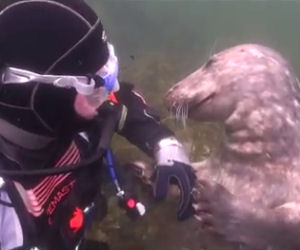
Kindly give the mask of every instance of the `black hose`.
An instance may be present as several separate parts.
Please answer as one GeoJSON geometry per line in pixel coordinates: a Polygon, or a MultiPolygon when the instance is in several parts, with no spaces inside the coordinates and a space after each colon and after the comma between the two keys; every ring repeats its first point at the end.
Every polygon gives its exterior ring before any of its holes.
{"type": "Polygon", "coordinates": [[[12,170],[0,169],[0,176],[7,177],[11,177],[32,176],[45,176],[45,175],[49,176],[53,175],[64,174],[70,172],[78,171],[84,167],[88,166],[93,163],[100,159],[105,151],[104,149],[99,155],[99,152],[96,152],[94,156],[90,157],[89,159],[83,160],[79,163],[75,164],[71,164],[60,168],[38,169],[32,170],[12,170]]]}
{"type": "Polygon", "coordinates": [[[80,170],[85,167],[90,166],[94,163],[102,158],[107,148],[110,146],[111,140],[116,128],[116,126],[119,120],[119,116],[116,115],[118,114],[113,112],[103,121],[103,129],[101,135],[95,154],[89,158],[85,159],[80,162],[76,164],[71,164],[63,167],[57,168],[42,169],[26,170],[14,170],[0,169],[0,176],[7,177],[20,177],[25,176],[23,177],[32,176],[49,176],[54,175],[63,174],[80,170]]]}

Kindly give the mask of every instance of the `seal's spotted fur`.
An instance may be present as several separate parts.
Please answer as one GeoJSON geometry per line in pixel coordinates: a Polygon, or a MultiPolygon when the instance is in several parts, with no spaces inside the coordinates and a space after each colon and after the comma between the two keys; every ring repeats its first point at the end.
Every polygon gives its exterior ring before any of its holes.
{"type": "Polygon", "coordinates": [[[300,97],[297,78],[284,58],[272,49],[255,44],[244,44],[223,51],[211,57],[205,65],[178,83],[167,92],[166,101],[169,107],[187,106],[189,117],[201,121],[214,121],[223,123],[225,132],[220,151],[205,162],[197,164],[196,171],[198,180],[198,185],[194,193],[197,216],[204,228],[214,231],[223,235],[229,240],[242,242],[254,248],[291,249],[300,249],[300,97]]]}

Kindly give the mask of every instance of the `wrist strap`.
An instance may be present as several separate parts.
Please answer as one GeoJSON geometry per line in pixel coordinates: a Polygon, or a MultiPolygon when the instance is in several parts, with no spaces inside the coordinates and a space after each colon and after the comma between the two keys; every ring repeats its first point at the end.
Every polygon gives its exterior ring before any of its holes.
{"type": "Polygon", "coordinates": [[[156,146],[154,151],[154,155],[156,160],[156,165],[163,165],[172,166],[174,163],[174,161],[180,162],[189,165],[190,163],[187,154],[186,154],[182,145],[175,137],[168,137],[159,141],[156,146]]]}

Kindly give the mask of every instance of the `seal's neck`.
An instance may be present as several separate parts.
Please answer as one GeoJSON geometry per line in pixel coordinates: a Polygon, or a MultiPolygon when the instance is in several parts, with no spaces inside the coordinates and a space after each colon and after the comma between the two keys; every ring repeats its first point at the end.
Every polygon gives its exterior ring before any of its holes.
{"type": "Polygon", "coordinates": [[[282,109],[283,111],[271,105],[269,106],[264,106],[254,109],[250,112],[238,112],[238,110],[230,117],[226,120],[224,128],[225,132],[225,137],[221,146],[220,156],[223,160],[230,159],[231,162],[234,159],[241,161],[252,161],[263,162],[270,161],[283,163],[295,161],[300,163],[300,120],[299,115],[289,111],[288,109],[282,109]]]}

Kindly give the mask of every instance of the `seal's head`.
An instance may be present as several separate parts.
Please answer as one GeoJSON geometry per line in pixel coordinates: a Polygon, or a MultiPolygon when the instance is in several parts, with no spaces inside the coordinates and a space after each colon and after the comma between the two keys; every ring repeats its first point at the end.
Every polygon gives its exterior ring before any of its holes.
{"type": "MultiPolygon", "coordinates": [[[[260,102],[269,99],[280,99],[284,96],[296,95],[295,85],[297,85],[297,80],[291,72],[287,62],[276,52],[264,46],[253,44],[244,44],[223,51],[214,55],[199,69],[191,74],[171,88],[166,95],[166,104],[172,109],[184,106],[188,107],[189,118],[200,120],[225,121],[236,109],[238,105],[243,105],[243,101],[252,99],[254,107],[258,98],[260,102]],[[292,85],[282,84],[288,82],[292,85]]],[[[251,103],[246,104],[251,106],[251,103]]]]}

